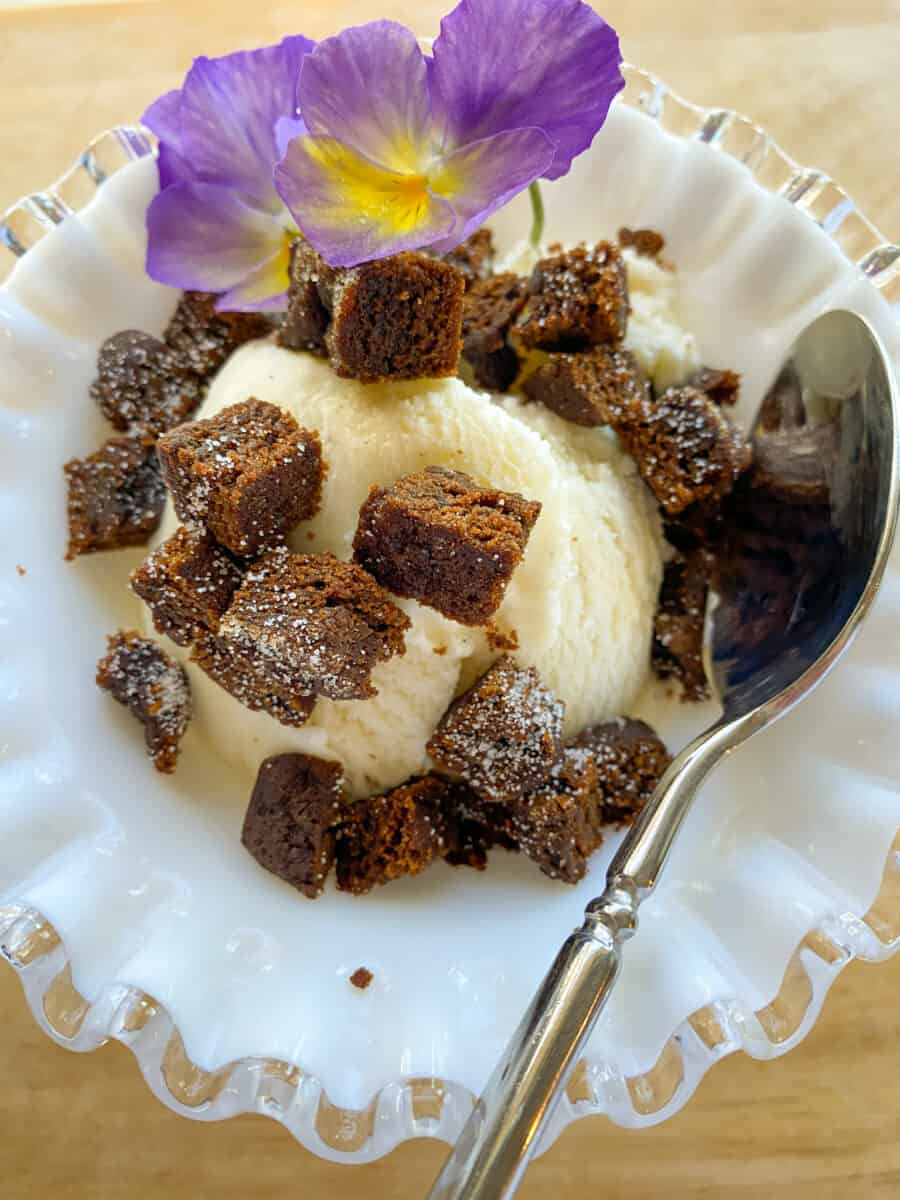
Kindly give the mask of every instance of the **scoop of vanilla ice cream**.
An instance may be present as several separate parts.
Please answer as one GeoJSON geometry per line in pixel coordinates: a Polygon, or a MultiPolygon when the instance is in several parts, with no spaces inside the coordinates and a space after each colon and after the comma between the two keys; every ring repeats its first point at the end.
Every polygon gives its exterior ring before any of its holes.
{"type": "MultiPolygon", "coordinates": [[[[646,675],[653,617],[661,573],[661,538],[655,506],[631,462],[606,430],[577,428],[540,407],[509,397],[496,400],[456,379],[364,385],[337,377],[326,361],[257,341],[238,350],[219,373],[198,416],[207,417],[252,396],[290,411],[302,426],[319,431],[329,469],[319,514],[293,531],[290,545],[298,552],[329,551],[348,559],[360,508],[372,483],[387,484],[405,474],[436,464],[463,470],[478,481],[540,501],[544,506],[494,622],[498,630],[518,638],[517,660],[537,668],[545,684],[565,703],[568,735],[604,717],[627,713],[646,675]]],[[[466,628],[417,603],[399,601],[412,620],[404,655],[378,666],[372,676],[379,695],[367,701],[318,702],[307,725],[298,730],[282,726],[266,714],[251,713],[194,667],[189,667],[197,721],[222,757],[255,772],[266,755],[294,750],[342,761],[351,793],[358,796],[395,785],[427,767],[425,743],[454,696],[497,658],[483,630],[466,628]]],[[[170,535],[178,524],[170,507],[160,536],[170,535]]]]}

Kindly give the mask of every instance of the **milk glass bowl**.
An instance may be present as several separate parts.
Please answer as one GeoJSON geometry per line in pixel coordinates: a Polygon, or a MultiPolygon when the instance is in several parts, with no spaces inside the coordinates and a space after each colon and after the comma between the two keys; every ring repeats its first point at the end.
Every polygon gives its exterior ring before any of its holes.
{"type": "MultiPolygon", "coordinates": [[[[239,831],[251,781],[231,774],[190,730],[177,774],[169,779],[150,770],[129,717],[92,686],[107,631],[136,624],[138,611],[124,581],[140,550],[65,562],[64,460],[91,451],[106,434],[88,392],[99,342],[123,327],[162,331],[177,295],[144,276],[144,211],[157,186],[152,142],[138,127],[103,133],[58,183],[16,205],[0,223],[0,421],[0,946],[21,978],[35,1017],[59,1044],[85,1051],[112,1037],[131,1047],[151,1089],[174,1111],[206,1121],[254,1111],[277,1119],[314,1153],[342,1162],[371,1161],[412,1136],[453,1139],[555,950],[601,882],[618,837],[611,835],[578,888],[555,885],[517,857],[498,853],[486,874],[439,867],[361,899],[331,892],[312,904],[260,869],[240,846],[239,831]],[[375,975],[365,992],[347,982],[360,965],[375,975]]],[[[572,1121],[599,1112],[628,1128],[657,1123],[681,1109],[710,1065],[738,1049],[762,1059],[785,1053],[810,1031],[835,975],[854,957],[882,960],[896,948],[900,927],[900,563],[896,552],[874,612],[848,657],[805,704],[729,759],[705,788],[658,892],[646,905],[618,987],[543,1144],[572,1121]]],[[[843,306],[868,316],[900,363],[900,249],[887,244],[836,183],[789,160],[764,131],[733,112],[689,106],[640,69],[629,68],[627,88],[602,132],[569,176],[547,187],[548,235],[569,241],[615,235],[620,225],[659,227],[679,268],[686,325],[697,335],[703,361],[742,371],[744,417],[754,410],[782,353],[817,312],[843,306]]],[[[709,709],[677,705],[651,685],[638,708],[675,747],[708,721],[709,709]]],[[[527,202],[516,202],[492,221],[501,249],[513,246],[528,230],[527,202]]]]}

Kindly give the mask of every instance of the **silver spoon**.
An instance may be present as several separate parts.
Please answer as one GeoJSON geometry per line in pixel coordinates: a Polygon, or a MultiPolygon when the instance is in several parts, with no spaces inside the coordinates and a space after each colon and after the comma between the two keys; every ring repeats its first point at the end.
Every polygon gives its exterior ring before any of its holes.
{"type": "Polygon", "coordinates": [[[718,721],[678,754],[608,868],[606,892],[587,906],[584,922],[566,941],[518,1027],[432,1189],[429,1200],[501,1200],[514,1194],[559,1096],[611,992],[620,968],[622,944],[636,933],[638,906],[652,893],[698,789],[721,758],[793,707],[823,679],[852,641],[878,590],[894,537],[898,503],[897,390],[883,345],[867,323],[853,313],[835,310],[814,321],[798,339],[761,408],[753,433],[760,488],[745,491],[734,505],[738,527],[707,614],[704,646],[707,674],[723,713],[718,721]]]}

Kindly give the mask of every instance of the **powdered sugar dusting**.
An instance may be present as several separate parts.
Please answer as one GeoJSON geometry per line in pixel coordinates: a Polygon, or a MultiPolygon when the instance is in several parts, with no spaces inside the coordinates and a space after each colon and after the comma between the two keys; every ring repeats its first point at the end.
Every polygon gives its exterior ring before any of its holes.
{"type": "Polygon", "coordinates": [[[519,668],[511,658],[503,657],[473,687],[451,706],[428,744],[429,755],[441,768],[462,776],[478,794],[491,801],[509,801],[520,797],[548,776],[560,752],[564,706],[541,683],[535,670],[519,668]]]}

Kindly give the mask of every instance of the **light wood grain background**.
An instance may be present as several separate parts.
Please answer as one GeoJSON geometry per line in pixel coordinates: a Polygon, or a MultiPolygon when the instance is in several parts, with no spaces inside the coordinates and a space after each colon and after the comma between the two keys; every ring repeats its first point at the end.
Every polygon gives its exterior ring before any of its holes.
{"type": "MultiPolygon", "coordinates": [[[[883,967],[853,966],[841,977],[814,1032],[796,1052],[771,1064],[733,1057],[711,1072],[684,1113],[650,1132],[623,1132],[596,1118],[573,1127],[531,1171],[521,1193],[523,1200],[697,1200],[725,1196],[748,1200],[857,1200],[900,1196],[900,1048],[897,1043],[900,958],[883,967]]],[[[211,1127],[177,1119],[149,1096],[128,1053],[116,1045],[88,1057],[69,1054],[42,1038],[28,1016],[12,971],[0,969],[0,1199],[5,1200],[247,1200],[272,1197],[396,1200],[424,1195],[444,1152],[435,1143],[408,1144],[371,1168],[339,1167],[313,1159],[274,1124],[250,1117],[211,1127]]],[[[831,172],[891,238],[900,239],[900,0],[609,0],[602,9],[620,31],[627,58],[659,73],[691,100],[743,109],[769,128],[796,158],[831,172]]],[[[159,93],[177,83],[194,53],[222,53],[300,31],[315,37],[380,14],[407,21],[424,32],[435,32],[443,4],[434,0],[200,0],[21,6],[0,0],[0,209],[58,174],[96,132],[136,115],[159,93]]]]}

